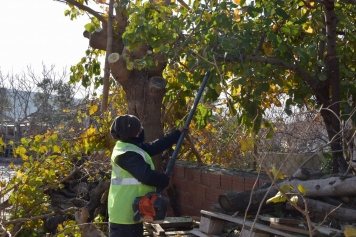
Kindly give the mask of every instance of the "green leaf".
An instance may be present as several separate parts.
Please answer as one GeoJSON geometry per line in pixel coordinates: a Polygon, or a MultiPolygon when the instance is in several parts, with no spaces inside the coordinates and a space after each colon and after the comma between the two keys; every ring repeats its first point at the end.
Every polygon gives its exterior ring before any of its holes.
{"type": "Polygon", "coordinates": [[[199,104],[197,108],[197,112],[196,119],[198,129],[204,128],[206,126],[208,117],[209,117],[209,111],[204,105],[200,104],[199,104]]]}
{"type": "Polygon", "coordinates": [[[289,16],[282,8],[278,8],[275,10],[276,14],[285,19],[288,19],[289,17],[289,16]]]}
{"type": "Polygon", "coordinates": [[[89,23],[84,26],[85,30],[86,30],[91,33],[92,33],[96,30],[96,26],[92,23],[89,23]]]}

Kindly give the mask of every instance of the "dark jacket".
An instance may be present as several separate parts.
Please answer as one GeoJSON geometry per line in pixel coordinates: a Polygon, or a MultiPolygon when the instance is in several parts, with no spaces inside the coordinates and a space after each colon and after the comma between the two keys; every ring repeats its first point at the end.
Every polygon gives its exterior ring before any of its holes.
{"type": "MultiPolygon", "coordinates": [[[[115,158],[115,162],[122,168],[126,170],[136,178],[136,179],[144,184],[151,186],[163,188],[167,187],[169,183],[169,178],[166,174],[162,173],[156,171],[151,169],[149,164],[147,164],[141,155],[135,152],[129,151],[115,158]]],[[[137,143],[136,138],[131,138],[123,142],[134,144],[139,147],[145,151],[151,156],[158,154],[169,148],[178,141],[181,133],[179,130],[175,130],[163,137],[152,142],[148,143],[137,143]]]]}

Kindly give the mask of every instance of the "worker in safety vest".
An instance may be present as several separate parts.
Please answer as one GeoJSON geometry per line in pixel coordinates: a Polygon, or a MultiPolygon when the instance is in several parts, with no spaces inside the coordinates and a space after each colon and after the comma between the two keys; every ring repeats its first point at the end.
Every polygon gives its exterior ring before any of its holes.
{"type": "Polygon", "coordinates": [[[108,208],[110,227],[110,237],[130,237],[143,236],[143,223],[134,221],[133,219],[134,213],[132,205],[136,197],[143,196],[150,192],[155,192],[157,187],[163,189],[169,185],[169,178],[166,174],[155,171],[155,168],[151,156],[158,154],[169,148],[178,141],[182,131],[187,128],[183,127],[174,131],[161,138],[150,143],[144,143],[144,130],[140,121],[136,116],[126,114],[115,118],[111,126],[111,134],[117,141],[112,153],[111,160],[112,169],[111,182],[108,199],[108,208]]]}

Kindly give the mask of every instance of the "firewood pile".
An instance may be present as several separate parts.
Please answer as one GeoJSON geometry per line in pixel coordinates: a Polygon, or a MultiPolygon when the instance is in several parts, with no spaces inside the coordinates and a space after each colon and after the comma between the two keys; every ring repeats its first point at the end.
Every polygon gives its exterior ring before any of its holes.
{"type": "MultiPolygon", "coordinates": [[[[240,224],[239,232],[244,222],[245,227],[244,232],[239,234],[243,237],[246,230],[250,230],[253,222],[256,222],[252,231],[260,231],[265,232],[279,236],[288,236],[285,234],[279,234],[274,231],[276,230],[292,234],[291,236],[311,236],[342,236],[345,229],[356,225],[356,177],[352,175],[330,175],[321,177],[311,176],[307,177],[299,175],[308,173],[309,170],[299,170],[290,178],[279,182],[266,184],[255,190],[240,192],[231,191],[219,196],[219,205],[214,213],[218,213],[224,217],[203,213],[202,218],[205,216],[212,216],[216,219],[220,218],[226,221],[232,216],[235,218],[232,222],[240,224]],[[312,232],[308,231],[312,228],[312,232]]],[[[256,232],[254,236],[266,236],[260,235],[256,232]]],[[[219,229],[215,234],[221,234],[219,229]]],[[[210,234],[215,233],[210,231],[210,234]]]]}

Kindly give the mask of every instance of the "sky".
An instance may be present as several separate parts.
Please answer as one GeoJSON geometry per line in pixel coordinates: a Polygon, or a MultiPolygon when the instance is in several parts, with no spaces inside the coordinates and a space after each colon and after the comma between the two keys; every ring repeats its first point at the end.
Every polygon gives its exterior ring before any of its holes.
{"type": "Polygon", "coordinates": [[[76,64],[84,56],[89,43],[88,39],[83,37],[84,25],[90,21],[86,15],[72,21],[67,17],[64,16],[64,11],[69,8],[63,3],[52,0],[1,0],[0,7],[1,36],[0,41],[0,70],[5,74],[20,74],[27,71],[28,65],[39,75],[42,71],[42,63],[48,67],[55,65],[56,71],[62,72],[64,67],[69,71],[70,66],[76,64]]]}

